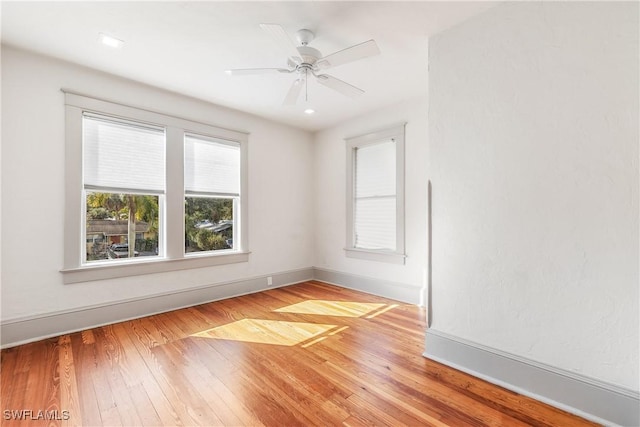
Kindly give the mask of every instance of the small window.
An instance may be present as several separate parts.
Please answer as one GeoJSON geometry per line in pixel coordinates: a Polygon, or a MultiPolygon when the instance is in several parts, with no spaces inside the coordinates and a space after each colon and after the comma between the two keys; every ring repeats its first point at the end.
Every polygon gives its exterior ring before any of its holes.
{"type": "Polygon", "coordinates": [[[404,125],[386,130],[347,139],[347,163],[348,175],[347,192],[348,196],[347,241],[347,256],[352,257],[404,264],[404,125]]]}

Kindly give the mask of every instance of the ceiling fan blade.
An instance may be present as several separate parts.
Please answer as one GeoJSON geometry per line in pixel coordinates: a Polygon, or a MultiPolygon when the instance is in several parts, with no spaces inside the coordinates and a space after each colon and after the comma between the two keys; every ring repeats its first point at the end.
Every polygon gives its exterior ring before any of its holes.
{"type": "Polygon", "coordinates": [[[318,83],[337,91],[346,96],[354,98],[363,94],[364,91],[354,86],[332,76],[324,74],[316,75],[318,83]]]}
{"type": "Polygon", "coordinates": [[[270,35],[275,42],[286,52],[288,56],[293,58],[295,63],[299,64],[303,61],[295,45],[291,39],[280,25],[276,24],[260,24],[261,29],[270,35]]]}
{"type": "Polygon", "coordinates": [[[380,54],[379,48],[374,40],[370,40],[365,42],[364,42],[336,52],[318,60],[316,64],[320,69],[326,69],[372,56],[380,54]]]}
{"type": "Polygon", "coordinates": [[[225,72],[230,75],[252,75],[260,74],[283,73],[291,73],[293,70],[284,69],[280,68],[253,68],[249,69],[234,69],[226,70],[225,72]]]}
{"type": "Polygon", "coordinates": [[[296,79],[291,86],[284,100],[283,105],[295,105],[300,93],[303,86],[304,80],[302,79],[296,79]]]}

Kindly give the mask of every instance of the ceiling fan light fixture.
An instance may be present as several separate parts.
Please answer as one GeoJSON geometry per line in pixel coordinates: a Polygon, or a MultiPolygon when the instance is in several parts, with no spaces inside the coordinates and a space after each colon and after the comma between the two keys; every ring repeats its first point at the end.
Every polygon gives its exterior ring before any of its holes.
{"type": "Polygon", "coordinates": [[[304,113],[308,115],[311,115],[315,113],[315,110],[311,108],[308,108],[304,110],[304,113]]]}

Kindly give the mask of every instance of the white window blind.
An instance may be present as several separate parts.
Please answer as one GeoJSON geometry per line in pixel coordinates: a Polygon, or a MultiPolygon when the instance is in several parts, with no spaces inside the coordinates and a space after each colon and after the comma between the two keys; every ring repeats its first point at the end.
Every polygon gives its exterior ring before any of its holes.
{"type": "Polygon", "coordinates": [[[382,142],[360,146],[355,149],[354,164],[354,243],[355,248],[378,250],[389,250],[394,251],[396,247],[396,145],[393,139],[382,142]]]}
{"type": "Polygon", "coordinates": [[[154,193],[164,193],[165,187],[165,136],[164,129],[133,122],[127,122],[100,116],[96,116],[85,113],[83,117],[83,167],[84,187],[90,189],[112,189],[125,192],[130,191],[142,190],[154,193]]]}
{"type": "Polygon", "coordinates": [[[224,141],[218,141],[192,135],[185,135],[185,193],[190,194],[203,194],[217,196],[226,196],[237,197],[240,193],[240,144],[224,141]]]}

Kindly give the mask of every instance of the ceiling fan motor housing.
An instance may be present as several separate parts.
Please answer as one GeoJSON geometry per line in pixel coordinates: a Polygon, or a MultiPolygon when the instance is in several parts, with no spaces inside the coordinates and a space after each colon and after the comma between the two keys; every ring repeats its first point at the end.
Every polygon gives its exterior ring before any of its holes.
{"type": "Polygon", "coordinates": [[[299,72],[313,69],[315,64],[322,56],[321,52],[314,48],[307,46],[315,38],[315,34],[311,31],[307,29],[301,29],[296,32],[296,38],[300,45],[296,48],[299,53],[302,62],[298,64],[290,59],[289,63],[294,62],[296,68],[299,72]]]}
{"type": "Polygon", "coordinates": [[[314,65],[317,61],[323,55],[317,49],[307,46],[302,46],[296,47],[303,61],[301,62],[304,64],[314,65]]]}

